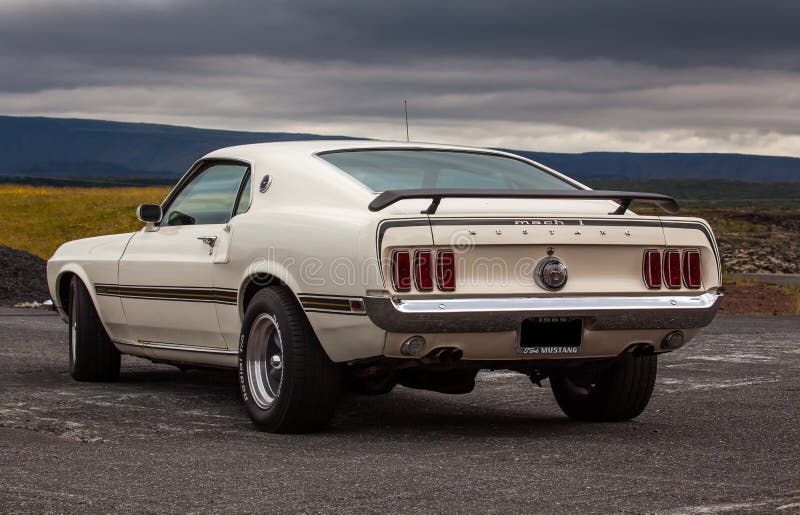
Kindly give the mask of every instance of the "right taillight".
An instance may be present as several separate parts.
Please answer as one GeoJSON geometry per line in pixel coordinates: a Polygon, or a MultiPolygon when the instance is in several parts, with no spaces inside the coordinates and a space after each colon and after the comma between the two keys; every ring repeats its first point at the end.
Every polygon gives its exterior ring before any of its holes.
{"type": "Polygon", "coordinates": [[[456,273],[454,251],[447,249],[437,251],[436,260],[436,281],[438,289],[444,291],[451,291],[456,289],[456,273]]]}
{"type": "Polygon", "coordinates": [[[411,291],[412,275],[410,253],[406,250],[397,250],[392,253],[392,276],[393,286],[396,291],[411,291]]]}
{"type": "Polygon", "coordinates": [[[663,269],[664,283],[669,288],[676,289],[681,287],[681,261],[680,252],[677,250],[667,250],[664,252],[663,269]]]}
{"type": "Polygon", "coordinates": [[[655,289],[660,288],[662,284],[661,265],[661,256],[659,250],[646,250],[644,254],[643,271],[643,275],[646,286],[651,289],[655,289]]]}
{"type": "Polygon", "coordinates": [[[701,275],[700,252],[697,250],[685,250],[683,258],[683,282],[687,288],[698,289],[701,285],[701,275]]]}

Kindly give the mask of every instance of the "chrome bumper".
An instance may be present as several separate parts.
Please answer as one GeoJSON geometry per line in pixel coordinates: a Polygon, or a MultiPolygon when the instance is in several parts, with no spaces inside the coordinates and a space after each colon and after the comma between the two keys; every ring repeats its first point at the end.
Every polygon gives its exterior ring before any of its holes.
{"type": "Polygon", "coordinates": [[[382,296],[369,296],[364,299],[367,314],[374,324],[389,332],[416,333],[494,332],[516,330],[524,319],[544,317],[584,318],[584,327],[590,330],[663,329],[690,329],[704,327],[712,321],[721,304],[722,294],[706,293],[696,296],[608,297],[531,297],[509,298],[417,299],[403,300],[382,296]]]}

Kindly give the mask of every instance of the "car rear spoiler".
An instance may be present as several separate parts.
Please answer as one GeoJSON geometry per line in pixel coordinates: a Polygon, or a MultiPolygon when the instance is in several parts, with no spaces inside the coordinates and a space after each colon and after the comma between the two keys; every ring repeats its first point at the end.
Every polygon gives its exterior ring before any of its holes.
{"type": "Polygon", "coordinates": [[[379,211],[401,200],[432,198],[431,205],[421,214],[434,214],[437,209],[442,198],[509,198],[554,199],[611,200],[619,203],[619,208],[610,214],[620,215],[624,214],[634,200],[655,204],[671,215],[679,211],[678,202],[669,196],[653,193],[630,192],[598,190],[535,190],[489,189],[435,189],[426,189],[387,190],[379,194],[368,206],[370,211],[379,211]]]}

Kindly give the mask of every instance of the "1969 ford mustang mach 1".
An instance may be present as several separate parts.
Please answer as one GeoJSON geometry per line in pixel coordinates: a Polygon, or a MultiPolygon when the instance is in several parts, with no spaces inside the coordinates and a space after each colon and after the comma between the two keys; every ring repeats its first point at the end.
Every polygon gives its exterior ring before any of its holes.
{"type": "Polygon", "coordinates": [[[69,326],[70,373],[79,381],[111,381],[119,376],[121,353],[175,365],[236,368],[245,407],[257,428],[281,433],[319,430],[331,419],[342,389],[369,394],[387,393],[396,385],[454,394],[471,392],[480,369],[508,369],[528,375],[534,384],[548,378],[559,406],[570,418],[594,421],[626,420],[639,415],[649,401],[655,381],[658,355],[682,347],[715,317],[722,295],[718,250],[709,225],[704,220],[670,216],[678,210],[675,201],[661,194],[595,191],[553,170],[518,156],[493,150],[424,144],[365,141],[314,141],[247,145],[218,150],[202,158],[183,176],[161,205],[141,205],[137,213],[144,226],[139,232],[76,240],[62,245],[48,263],[48,282],[55,306],[69,326]],[[628,210],[632,200],[653,203],[666,210],[667,216],[639,216],[628,210]]]}

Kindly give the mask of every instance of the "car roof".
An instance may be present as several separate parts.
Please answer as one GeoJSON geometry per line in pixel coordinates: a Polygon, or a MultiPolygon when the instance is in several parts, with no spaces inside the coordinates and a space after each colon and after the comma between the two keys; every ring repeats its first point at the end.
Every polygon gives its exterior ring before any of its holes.
{"type": "Polygon", "coordinates": [[[506,153],[484,148],[433,143],[392,141],[386,140],[342,140],[316,140],[286,141],[250,144],[222,148],[209,153],[206,157],[232,157],[238,154],[243,154],[251,156],[279,153],[286,155],[291,154],[307,156],[324,152],[382,148],[403,149],[431,149],[465,151],[488,152],[500,154],[506,153]]]}
{"type": "Polygon", "coordinates": [[[542,164],[512,153],[486,148],[434,143],[382,140],[344,139],[284,141],[241,145],[222,148],[205,155],[203,159],[214,158],[237,159],[266,165],[271,172],[291,169],[293,176],[306,176],[318,180],[320,176],[319,171],[323,169],[330,171],[335,169],[337,178],[346,177],[361,189],[368,189],[364,184],[337,168],[316,157],[318,154],[328,152],[379,149],[425,149],[450,151],[473,152],[503,156],[529,161],[536,166],[581,188],[588,188],[567,176],[542,164]],[[304,166],[297,166],[301,162],[305,162],[304,166]]]}

